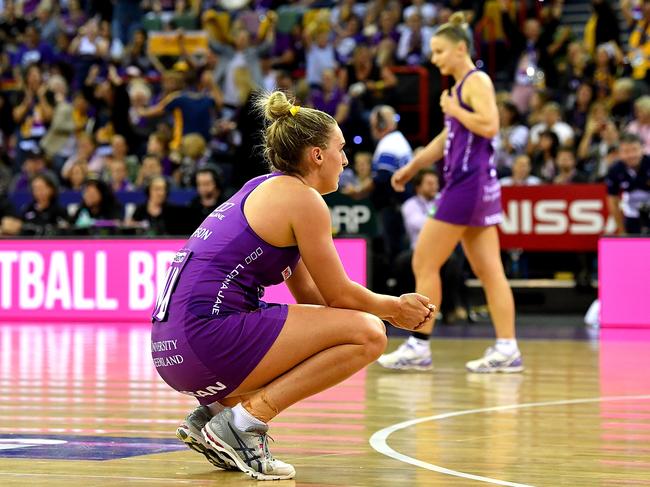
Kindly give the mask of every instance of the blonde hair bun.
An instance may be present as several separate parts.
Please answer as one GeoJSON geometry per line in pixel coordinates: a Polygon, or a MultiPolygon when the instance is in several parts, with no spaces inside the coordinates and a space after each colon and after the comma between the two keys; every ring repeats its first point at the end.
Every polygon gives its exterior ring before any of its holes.
{"type": "Polygon", "coordinates": [[[460,27],[461,26],[466,22],[465,14],[461,11],[457,11],[459,12],[455,12],[450,16],[448,21],[451,25],[460,27]]]}
{"type": "Polygon", "coordinates": [[[280,91],[274,91],[274,92],[262,95],[258,100],[258,106],[262,109],[266,119],[272,122],[287,116],[290,115],[290,111],[293,105],[289,100],[284,92],[280,91]]]}

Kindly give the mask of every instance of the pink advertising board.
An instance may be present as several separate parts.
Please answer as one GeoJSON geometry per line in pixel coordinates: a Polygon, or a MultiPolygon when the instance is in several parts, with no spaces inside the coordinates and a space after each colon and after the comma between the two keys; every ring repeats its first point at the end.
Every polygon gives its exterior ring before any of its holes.
{"type": "Polygon", "coordinates": [[[645,328],[650,329],[650,238],[600,238],[599,243],[599,296],[601,308],[600,319],[602,328],[645,328]]]}
{"type": "MultiPolygon", "coordinates": [[[[164,283],[166,269],[175,252],[184,244],[184,240],[0,240],[0,320],[22,320],[34,322],[63,321],[148,321],[160,286],[164,283]]],[[[335,244],[350,279],[366,286],[366,241],[362,239],[336,239],[335,244]]],[[[284,285],[267,288],[264,300],[271,302],[295,302],[284,285]]]]}

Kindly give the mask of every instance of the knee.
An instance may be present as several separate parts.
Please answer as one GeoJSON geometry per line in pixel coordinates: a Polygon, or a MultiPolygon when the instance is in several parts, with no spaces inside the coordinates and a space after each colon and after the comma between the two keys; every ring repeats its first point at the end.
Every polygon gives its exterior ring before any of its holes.
{"type": "Polygon", "coordinates": [[[440,272],[441,264],[436,262],[430,255],[426,255],[425,253],[416,251],[413,256],[412,264],[413,272],[417,280],[419,280],[436,273],[440,272]]]}
{"type": "Polygon", "coordinates": [[[386,329],[382,320],[376,316],[364,313],[362,320],[362,340],[363,352],[367,359],[368,363],[372,362],[378,358],[384,351],[387,345],[386,329]]]}

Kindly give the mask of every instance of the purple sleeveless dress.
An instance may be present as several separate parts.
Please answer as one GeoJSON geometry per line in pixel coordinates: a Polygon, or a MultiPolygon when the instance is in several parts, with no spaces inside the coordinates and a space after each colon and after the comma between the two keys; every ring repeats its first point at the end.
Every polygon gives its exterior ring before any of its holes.
{"type": "Polygon", "coordinates": [[[249,194],[259,185],[270,178],[281,174],[275,173],[255,178],[246,183],[241,190],[211,213],[177,253],[168,271],[165,286],[159,295],[153,312],[152,343],[152,357],[158,373],[174,389],[197,398],[201,404],[209,404],[227,396],[237,388],[259,363],[271,347],[282,329],[288,313],[287,304],[268,304],[260,300],[265,286],[277,284],[290,277],[300,258],[297,247],[275,247],[262,240],[251,228],[243,212],[244,204],[249,194]]]}
{"type": "MultiPolygon", "coordinates": [[[[455,118],[446,116],[445,121],[447,136],[444,151],[443,179],[445,184],[439,198],[434,218],[451,224],[482,227],[498,224],[502,221],[501,190],[493,160],[494,154],[492,140],[478,135],[470,131],[455,118]]],[[[457,87],[457,97],[462,107],[470,111],[474,111],[462,101],[462,87],[467,77],[479,70],[475,69],[465,75],[457,87]]]]}

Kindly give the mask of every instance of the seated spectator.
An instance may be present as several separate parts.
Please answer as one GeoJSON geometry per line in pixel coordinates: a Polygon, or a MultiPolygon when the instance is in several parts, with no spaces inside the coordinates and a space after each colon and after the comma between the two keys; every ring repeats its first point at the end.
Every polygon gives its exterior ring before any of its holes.
{"type": "Polygon", "coordinates": [[[567,121],[575,131],[575,138],[576,142],[581,139],[585,129],[589,112],[593,99],[593,88],[588,83],[582,83],[578,86],[572,106],[570,106],[567,115],[567,121]]]}
{"type": "Polygon", "coordinates": [[[100,175],[104,167],[104,158],[96,153],[96,145],[94,137],[86,132],[82,132],[77,135],[76,148],[76,152],[69,158],[65,162],[61,170],[61,175],[64,179],[69,180],[69,172],[73,165],[80,163],[86,166],[87,173],[91,173],[96,176],[100,175]]]}
{"type": "Polygon", "coordinates": [[[147,141],[146,153],[157,157],[162,167],[163,174],[168,177],[172,175],[174,168],[174,164],[170,155],[170,140],[164,132],[159,130],[150,135],[147,141]]]}
{"type": "Polygon", "coordinates": [[[194,181],[194,177],[198,169],[203,167],[211,162],[210,152],[203,137],[197,133],[189,134],[183,137],[181,145],[181,160],[180,165],[173,175],[176,183],[179,187],[191,187],[194,181]]]}
{"type": "Polygon", "coordinates": [[[17,49],[13,54],[12,59],[12,65],[18,66],[22,68],[32,65],[37,64],[41,66],[46,66],[52,64],[54,60],[54,54],[50,46],[47,42],[41,40],[41,33],[35,24],[31,24],[26,26],[24,37],[24,42],[19,45],[17,49]]]}
{"type": "Polygon", "coordinates": [[[636,134],[623,133],[620,138],[620,160],[611,166],[605,179],[608,195],[608,208],[616,223],[616,233],[620,235],[641,233],[641,223],[640,212],[642,208],[650,206],[650,156],[644,155],[642,141],[636,134]]]}
{"type": "Polygon", "coordinates": [[[562,115],[560,105],[554,102],[548,102],[544,107],[542,113],[542,121],[531,128],[530,135],[530,145],[533,151],[540,142],[540,134],[545,131],[549,130],[555,133],[561,145],[573,145],[574,139],[574,131],[571,126],[562,120],[562,115]]]}
{"type": "Polygon", "coordinates": [[[406,20],[414,13],[417,13],[421,16],[423,25],[432,27],[436,23],[437,7],[432,3],[428,2],[425,0],[412,0],[408,6],[404,10],[403,15],[406,20]]]}
{"type": "Polygon", "coordinates": [[[628,123],[632,121],[634,112],[634,81],[629,78],[620,78],[614,82],[612,90],[611,100],[610,104],[611,108],[610,112],[613,119],[619,128],[625,127],[628,123]]]}
{"type": "Polygon", "coordinates": [[[629,133],[633,133],[639,136],[643,143],[643,147],[645,155],[650,155],[650,97],[648,94],[637,99],[634,103],[634,113],[635,117],[633,121],[626,126],[625,131],[629,133]]]}
{"type": "Polygon", "coordinates": [[[75,191],[81,192],[88,176],[88,165],[82,162],[78,162],[73,164],[68,172],[68,177],[65,181],[68,189],[75,191]]]}
{"type": "Polygon", "coordinates": [[[191,231],[199,226],[204,219],[222,202],[222,184],[220,175],[216,167],[210,166],[200,168],[196,173],[195,179],[197,195],[191,202],[189,206],[191,215],[191,222],[188,222],[191,231]]]}
{"type": "Polygon", "coordinates": [[[117,201],[109,185],[103,181],[98,179],[88,179],[85,184],[82,193],[82,203],[74,214],[71,219],[72,224],[77,228],[89,228],[93,226],[98,222],[109,223],[116,225],[121,221],[123,211],[121,205],[117,201]]]}
{"type": "Polygon", "coordinates": [[[315,21],[305,28],[304,37],[306,60],[306,78],[307,82],[311,88],[319,88],[321,84],[322,74],[325,69],[337,70],[338,66],[334,44],[328,24],[322,24],[315,21]]]}
{"type": "Polygon", "coordinates": [[[529,156],[525,154],[521,154],[514,158],[512,168],[512,172],[511,176],[505,177],[500,179],[501,186],[520,186],[537,185],[542,184],[542,180],[536,176],[531,175],[532,166],[531,161],[529,156]]]}
{"type": "Polygon", "coordinates": [[[124,159],[111,159],[108,163],[108,180],[111,187],[114,192],[127,191],[133,191],[135,188],[129,179],[127,165],[124,159]]]}
{"type": "Polygon", "coordinates": [[[21,235],[56,235],[60,230],[68,227],[68,215],[64,208],[59,205],[58,200],[58,184],[54,178],[46,173],[42,173],[33,177],[31,181],[31,190],[33,201],[26,206],[22,211],[22,222],[21,235]]]}
{"type": "Polygon", "coordinates": [[[515,157],[520,154],[525,153],[528,140],[529,129],[521,122],[521,117],[515,105],[510,101],[506,101],[498,104],[499,112],[500,130],[494,140],[495,154],[495,163],[500,173],[503,173],[509,170],[515,157]]]}
{"type": "Polygon", "coordinates": [[[339,191],[344,194],[354,199],[360,199],[367,198],[370,194],[374,186],[372,176],[372,155],[367,152],[357,152],[354,157],[353,169],[346,167],[341,175],[339,183],[339,191]]]}
{"type": "Polygon", "coordinates": [[[531,158],[532,166],[532,173],[537,176],[548,182],[552,181],[556,173],[556,162],[557,152],[560,146],[560,142],[556,133],[550,130],[545,130],[539,134],[539,143],[536,150],[534,150],[531,158]]]}
{"type": "Polygon", "coordinates": [[[553,180],[553,184],[565,184],[584,183],[588,182],[587,178],[576,169],[576,160],[573,148],[569,147],[561,147],[558,151],[556,161],[557,169],[557,173],[553,180]]]}
{"type": "Polygon", "coordinates": [[[154,177],[163,175],[162,165],[158,156],[154,154],[146,154],[144,157],[135,182],[135,186],[139,188],[143,188],[150,183],[150,182],[154,177]]]}
{"type": "Polygon", "coordinates": [[[159,175],[151,178],[145,186],[144,189],[147,199],[145,203],[138,205],[130,221],[126,221],[128,225],[138,221],[148,229],[148,233],[154,235],[169,235],[177,224],[174,220],[178,215],[175,206],[168,203],[167,199],[169,192],[169,184],[167,180],[164,176],[159,175]]]}
{"type": "Polygon", "coordinates": [[[582,163],[584,172],[593,180],[604,178],[609,166],[604,160],[610,152],[610,148],[618,145],[619,132],[614,122],[609,117],[609,110],[603,102],[595,102],[590,109],[585,127],[585,131],[577,150],[577,158],[582,163]]]}
{"type": "Polygon", "coordinates": [[[30,191],[30,182],[34,176],[48,171],[48,168],[43,151],[39,147],[35,147],[30,151],[25,154],[25,158],[22,167],[21,172],[13,178],[10,191],[13,192],[30,191]]]}
{"type": "Polygon", "coordinates": [[[338,87],[335,71],[331,69],[325,69],[322,73],[322,81],[319,89],[312,89],[308,105],[312,107],[330,114],[336,120],[339,125],[343,125],[347,119],[349,114],[349,98],[345,92],[338,87]]]}

